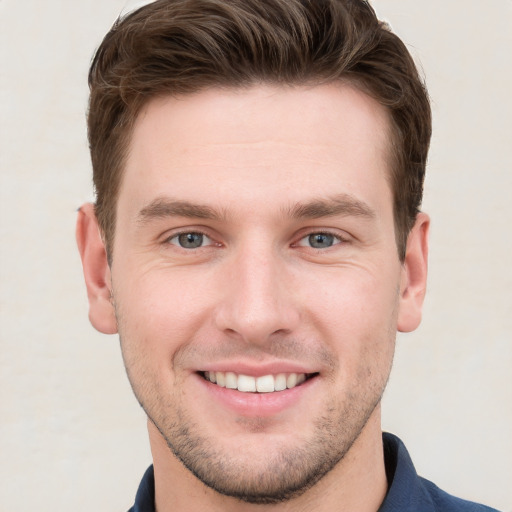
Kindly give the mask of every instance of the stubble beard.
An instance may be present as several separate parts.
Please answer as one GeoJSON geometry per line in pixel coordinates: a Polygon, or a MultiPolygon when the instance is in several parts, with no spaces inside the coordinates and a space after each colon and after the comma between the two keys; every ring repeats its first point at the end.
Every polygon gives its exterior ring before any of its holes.
{"type": "Polygon", "coordinates": [[[235,450],[220,449],[213,439],[209,439],[201,433],[201,429],[187,415],[181,406],[174,409],[173,421],[169,422],[167,417],[155,418],[139,399],[150,420],[159,431],[173,454],[182,464],[188,470],[204,484],[220,494],[238,499],[243,502],[254,504],[277,504],[289,501],[303,494],[317,483],[342,461],[360,434],[380,401],[384,387],[380,391],[361,403],[361,397],[353,397],[341,405],[334,401],[325,409],[325,414],[314,422],[314,433],[299,446],[277,448],[271,453],[265,454],[264,464],[249,457],[245,458],[235,450]]]}
{"type": "MultiPolygon", "coordinates": [[[[139,380],[132,375],[133,366],[126,360],[126,352],[122,350],[127,374],[135,395],[148,418],[160,433],[173,455],[197,478],[205,485],[222,495],[232,497],[249,504],[277,504],[287,502],[304,494],[341,463],[358,438],[379,404],[388,381],[394,350],[393,338],[388,368],[382,371],[380,380],[373,382],[371,376],[377,368],[365,367],[359,369],[358,377],[342,397],[331,394],[323,409],[324,413],[314,421],[313,434],[291,447],[280,447],[265,455],[264,463],[255,464],[253,459],[239,451],[219,448],[214,438],[210,439],[201,432],[201,427],[186,412],[187,407],[178,399],[171,400],[169,395],[165,395],[151,380],[139,380]]],[[[252,423],[253,429],[248,428],[248,436],[258,431],[256,418],[252,423]]],[[[121,324],[117,317],[122,349],[121,324]]],[[[151,372],[141,371],[146,379],[151,372]]]]}

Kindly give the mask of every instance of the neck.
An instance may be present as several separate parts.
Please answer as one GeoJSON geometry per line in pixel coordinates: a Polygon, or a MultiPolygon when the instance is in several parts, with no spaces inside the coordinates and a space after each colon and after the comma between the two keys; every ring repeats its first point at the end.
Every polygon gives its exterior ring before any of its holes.
{"type": "Polygon", "coordinates": [[[171,452],[162,436],[152,423],[148,421],[149,435],[154,464],[155,484],[155,503],[158,512],[196,512],[207,510],[214,512],[272,512],[276,510],[283,512],[309,510],[320,512],[376,512],[384,499],[387,489],[380,421],[380,406],[378,406],[359,436],[345,456],[335,468],[304,494],[285,503],[270,505],[250,504],[220,494],[206,486],[184,467],[171,452]]]}

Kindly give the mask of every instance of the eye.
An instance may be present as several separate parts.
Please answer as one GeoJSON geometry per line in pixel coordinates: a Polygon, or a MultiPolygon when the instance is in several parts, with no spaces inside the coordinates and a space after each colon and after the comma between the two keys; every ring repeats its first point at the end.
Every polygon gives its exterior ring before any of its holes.
{"type": "Polygon", "coordinates": [[[317,233],[312,233],[305,237],[301,239],[297,245],[299,246],[310,247],[317,249],[325,249],[337,244],[342,241],[338,236],[328,233],[319,232],[317,233]]]}
{"type": "Polygon", "coordinates": [[[186,232],[175,235],[168,239],[169,243],[180,247],[186,249],[196,249],[207,245],[211,245],[212,241],[209,237],[202,233],[198,232],[186,232]]]}

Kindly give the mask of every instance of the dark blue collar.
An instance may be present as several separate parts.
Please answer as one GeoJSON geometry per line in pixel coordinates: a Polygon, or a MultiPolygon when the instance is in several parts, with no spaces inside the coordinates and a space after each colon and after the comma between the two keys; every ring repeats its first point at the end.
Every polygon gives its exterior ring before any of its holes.
{"type": "Polygon", "coordinates": [[[389,485],[388,493],[378,512],[499,512],[488,507],[456,498],[443,491],[430,481],[418,476],[415,469],[410,456],[405,446],[399,438],[389,433],[383,433],[385,467],[389,485]]]}
{"type": "Polygon", "coordinates": [[[154,469],[152,464],[146,471],[139,486],[136,496],[134,506],[127,512],[156,512],[154,501],[155,499],[154,469]]]}

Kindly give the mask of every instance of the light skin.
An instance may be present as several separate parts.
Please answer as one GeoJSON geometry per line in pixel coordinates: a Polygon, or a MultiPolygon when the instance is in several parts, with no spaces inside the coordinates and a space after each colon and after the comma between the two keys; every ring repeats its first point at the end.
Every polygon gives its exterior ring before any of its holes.
{"type": "Polygon", "coordinates": [[[89,297],[91,322],[100,332],[120,334],[123,356],[132,388],[147,414],[155,472],[157,509],[162,512],[173,510],[249,511],[254,510],[377,511],[387,492],[380,426],[380,400],[391,369],[396,331],[411,331],[419,325],[426,281],[428,217],[421,212],[410,234],[405,260],[400,262],[396,245],[389,174],[389,124],[386,112],[377,102],[345,83],[308,87],[277,87],[261,85],[242,90],[209,90],[180,98],[151,99],[137,119],[119,195],[112,263],[109,267],[92,205],[84,205],[79,214],[77,236],[89,297]],[[256,393],[224,388],[205,379],[212,372],[231,372],[256,377],[294,373],[308,375],[304,383],[283,391],[256,393]]]}

